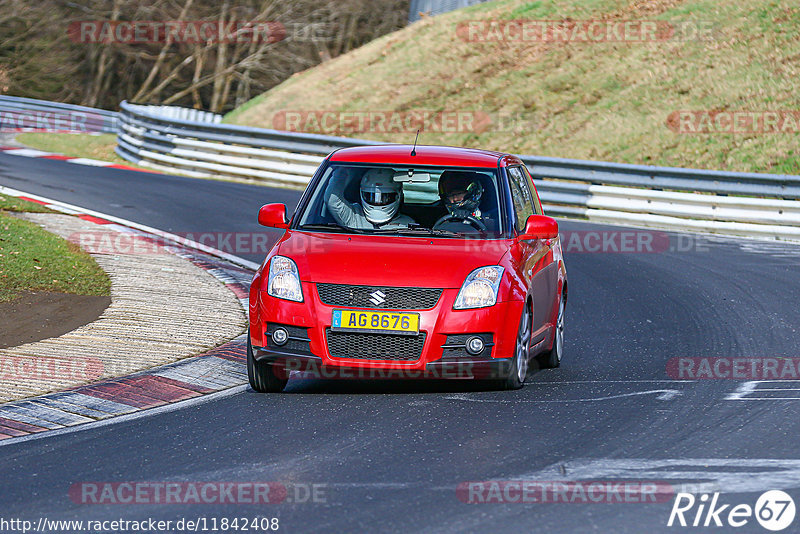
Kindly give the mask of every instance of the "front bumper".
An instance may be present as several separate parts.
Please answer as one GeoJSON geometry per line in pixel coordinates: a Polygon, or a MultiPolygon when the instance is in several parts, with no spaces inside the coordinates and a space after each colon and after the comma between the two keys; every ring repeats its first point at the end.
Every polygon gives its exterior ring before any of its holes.
{"type": "Polygon", "coordinates": [[[396,360],[334,357],[329,352],[327,331],[331,327],[332,310],[345,308],[322,304],[316,289],[316,284],[303,282],[304,302],[300,303],[277,299],[256,288],[251,291],[250,306],[250,332],[255,358],[260,361],[269,361],[277,368],[314,374],[358,378],[403,378],[500,378],[506,376],[510,368],[522,306],[522,302],[511,301],[498,303],[493,307],[470,310],[452,310],[459,289],[444,289],[435,307],[425,310],[401,310],[420,314],[420,334],[425,336],[421,352],[412,359],[400,361],[396,360]],[[493,344],[477,357],[442,348],[448,346],[448,335],[483,334],[491,336],[493,344]],[[296,341],[278,348],[270,339],[270,330],[276,324],[289,326],[296,341]],[[395,371],[393,377],[386,371],[395,371]]]}
{"type": "Polygon", "coordinates": [[[259,347],[253,347],[254,356],[257,361],[269,363],[274,366],[277,377],[289,379],[295,373],[304,378],[327,379],[475,379],[484,380],[505,378],[511,370],[512,358],[488,358],[480,359],[446,360],[442,359],[424,364],[425,368],[411,367],[399,368],[379,366],[370,366],[352,367],[342,363],[326,364],[321,357],[259,347]]]}

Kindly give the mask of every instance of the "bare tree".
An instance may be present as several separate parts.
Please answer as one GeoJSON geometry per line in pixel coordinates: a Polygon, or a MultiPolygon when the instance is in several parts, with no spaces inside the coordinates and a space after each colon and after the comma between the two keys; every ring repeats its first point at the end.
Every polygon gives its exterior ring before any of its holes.
{"type": "Polygon", "coordinates": [[[409,0],[226,0],[220,3],[189,0],[159,0],[143,3],[138,0],[51,0],[0,0],[0,92],[115,109],[121,100],[185,105],[222,112],[233,108],[276,85],[295,73],[337,56],[404,25],[409,0]],[[233,31],[202,41],[177,38],[167,31],[161,38],[145,42],[130,42],[123,39],[94,39],[69,31],[82,21],[94,21],[105,28],[138,21],[171,21],[178,25],[192,21],[215,21],[219,28],[234,27],[233,31]],[[248,25],[266,24],[277,33],[282,27],[286,31],[273,40],[250,32],[248,25]]]}

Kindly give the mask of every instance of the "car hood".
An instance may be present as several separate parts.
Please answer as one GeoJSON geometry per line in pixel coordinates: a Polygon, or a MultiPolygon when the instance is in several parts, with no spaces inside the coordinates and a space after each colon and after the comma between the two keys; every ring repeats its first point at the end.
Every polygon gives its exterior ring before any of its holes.
{"type": "Polygon", "coordinates": [[[365,235],[333,234],[289,231],[279,246],[278,254],[292,258],[296,262],[301,279],[306,282],[409,287],[460,288],[469,273],[478,267],[497,264],[508,249],[508,240],[450,239],[365,235]]]}

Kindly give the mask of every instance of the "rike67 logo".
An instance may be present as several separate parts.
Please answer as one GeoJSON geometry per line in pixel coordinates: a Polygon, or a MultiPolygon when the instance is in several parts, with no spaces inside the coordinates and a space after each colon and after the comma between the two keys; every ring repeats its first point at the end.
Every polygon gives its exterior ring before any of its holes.
{"type": "Polygon", "coordinates": [[[738,504],[723,504],[719,502],[720,493],[702,494],[698,497],[690,493],[678,493],[672,507],[667,526],[700,527],[718,526],[741,527],[750,523],[753,518],[764,528],[773,531],[782,531],[793,523],[796,513],[795,504],[791,496],[781,490],[770,490],[759,496],[754,506],[742,503],[738,504]]]}

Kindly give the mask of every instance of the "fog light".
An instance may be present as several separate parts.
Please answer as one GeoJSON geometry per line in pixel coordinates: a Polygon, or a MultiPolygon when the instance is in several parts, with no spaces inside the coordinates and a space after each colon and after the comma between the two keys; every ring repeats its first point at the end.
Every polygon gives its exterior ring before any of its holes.
{"type": "Polygon", "coordinates": [[[285,344],[288,340],[288,333],[286,329],[282,328],[277,328],[272,334],[272,340],[276,345],[281,346],[285,344]]]}
{"type": "Polygon", "coordinates": [[[474,336],[468,339],[466,344],[466,348],[469,353],[473,355],[480,354],[484,349],[485,345],[483,340],[480,337],[474,336]]]}

